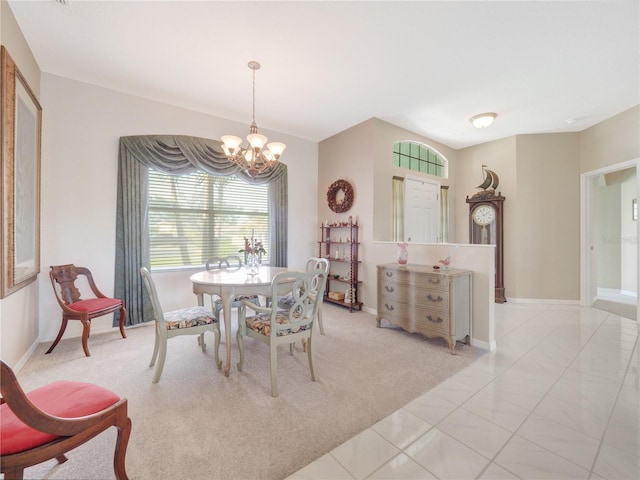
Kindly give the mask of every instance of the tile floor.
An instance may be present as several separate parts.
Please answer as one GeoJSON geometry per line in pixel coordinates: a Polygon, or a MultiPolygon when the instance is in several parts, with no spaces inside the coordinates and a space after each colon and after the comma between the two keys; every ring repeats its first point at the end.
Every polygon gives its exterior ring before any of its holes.
{"type": "Polygon", "coordinates": [[[640,479],[640,358],[638,342],[639,328],[637,323],[600,310],[571,306],[507,304],[496,305],[496,329],[497,351],[486,354],[473,364],[391,415],[290,476],[288,480],[417,479],[607,479],[640,479]]]}

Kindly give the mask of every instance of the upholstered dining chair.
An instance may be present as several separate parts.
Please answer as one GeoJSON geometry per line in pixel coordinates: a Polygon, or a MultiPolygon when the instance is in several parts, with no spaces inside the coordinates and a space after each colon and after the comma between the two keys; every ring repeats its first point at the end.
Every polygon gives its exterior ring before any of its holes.
{"type": "Polygon", "coordinates": [[[119,327],[122,338],[126,338],[124,330],[124,323],[126,316],[126,310],[123,300],[108,297],[101,292],[96,285],[90,270],[85,267],[79,267],[72,264],[51,266],[49,274],[52,286],[57,300],[62,310],[62,322],[58,335],[46,353],[51,353],[61,339],[66,329],[68,320],[78,320],[83,324],[82,341],[82,346],[86,356],[91,356],[87,345],[90,334],[91,319],[118,311],[120,312],[119,321],[119,327]]]}
{"type": "MultiPolygon", "coordinates": [[[[240,257],[236,255],[224,257],[213,257],[208,259],[205,265],[205,269],[208,271],[216,269],[221,269],[225,268],[230,269],[240,269],[243,265],[240,257]]],[[[232,308],[237,308],[238,312],[242,305],[242,300],[247,299],[256,304],[260,305],[259,297],[256,295],[247,296],[245,295],[237,296],[232,303],[232,308]]],[[[220,320],[220,313],[223,308],[222,300],[219,297],[212,295],[211,301],[212,303],[212,310],[217,319],[220,320]]]]}
{"type": "MultiPolygon", "coordinates": [[[[274,301],[269,308],[251,303],[248,299],[242,301],[243,306],[240,311],[239,325],[237,336],[240,355],[240,360],[237,365],[240,372],[244,362],[244,335],[260,340],[269,346],[270,358],[271,393],[273,397],[278,397],[277,374],[277,346],[284,343],[291,345],[298,340],[306,340],[309,365],[312,380],[315,381],[315,373],[313,361],[313,324],[316,317],[319,304],[319,297],[314,291],[313,285],[322,284],[326,278],[326,273],[321,270],[309,272],[281,272],[273,278],[271,286],[271,298],[277,298],[291,291],[292,301],[287,310],[280,309],[274,301]],[[254,311],[255,315],[247,316],[247,306],[254,311]]],[[[294,353],[291,347],[289,353],[294,353]]]]}
{"type": "Polygon", "coordinates": [[[59,464],[67,461],[66,453],[90,440],[112,426],[117,428],[117,436],[113,463],[116,480],[126,480],[125,459],[132,424],[127,412],[127,400],[104,388],[93,384],[70,381],[56,381],[25,394],[12,370],[4,361],[0,362],[0,459],[0,468],[5,480],[22,480],[25,468],[56,458],[59,464]]]}
{"type": "MultiPolygon", "coordinates": [[[[318,296],[319,304],[317,308],[317,316],[319,329],[321,334],[325,335],[324,327],[322,317],[322,309],[326,283],[326,278],[328,277],[330,265],[329,260],[325,258],[316,257],[312,257],[306,261],[306,272],[313,272],[317,270],[324,271],[326,274],[322,283],[319,277],[315,277],[312,287],[313,293],[318,296]]],[[[288,309],[292,301],[292,297],[290,293],[288,296],[278,298],[278,306],[282,309],[288,309]]]]}
{"type": "MultiPolygon", "coordinates": [[[[203,335],[207,331],[213,331],[216,345],[220,344],[220,332],[218,320],[209,309],[199,306],[188,307],[164,313],[158,297],[155,284],[148,269],[143,266],[140,271],[153,308],[155,324],[155,342],[150,367],[154,365],[157,358],[158,362],[152,382],[158,384],[163,370],[166,358],[168,340],[179,335],[198,335],[198,341],[203,351],[207,350],[203,335]]],[[[216,347],[215,352],[215,364],[221,364],[216,347]]]]}

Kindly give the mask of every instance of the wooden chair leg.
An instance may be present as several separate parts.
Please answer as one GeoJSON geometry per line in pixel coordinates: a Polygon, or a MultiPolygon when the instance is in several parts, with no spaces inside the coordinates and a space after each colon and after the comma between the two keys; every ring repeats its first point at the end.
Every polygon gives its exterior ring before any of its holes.
{"type": "Polygon", "coordinates": [[[325,335],[325,332],[322,317],[322,304],[320,304],[318,310],[317,314],[317,318],[320,329],[320,331],[321,335],[325,335]]]}
{"type": "Polygon", "coordinates": [[[4,480],[23,480],[24,469],[22,468],[12,468],[14,469],[9,469],[4,472],[4,480]]]}
{"type": "Polygon", "coordinates": [[[278,397],[277,374],[277,345],[270,345],[270,367],[271,385],[272,397],[278,397]]]}
{"type": "Polygon", "coordinates": [[[125,418],[125,422],[121,427],[117,425],[118,434],[116,444],[114,459],[114,471],[116,480],[128,480],[125,467],[126,467],[125,457],[131,430],[131,422],[130,418],[126,417],[126,411],[124,412],[125,418]]]}
{"type": "Polygon", "coordinates": [[[307,349],[309,365],[311,376],[312,381],[316,381],[315,369],[314,364],[313,358],[312,345],[311,339],[310,337],[307,341],[307,349]]]}
{"type": "Polygon", "coordinates": [[[91,321],[87,319],[83,320],[82,321],[83,326],[82,341],[82,345],[84,352],[87,357],[91,355],[90,354],[88,347],[88,339],[90,335],[90,329],[91,321]]]}
{"type": "Polygon", "coordinates": [[[61,456],[57,456],[56,459],[57,460],[59,464],[65,463],[68,459],[65,455],[59,455],[61,456]]]}
{"type": "Polygon", "coordinates": [[[164,366],[166,358],[167,348],[167,339],[166,337],[161,340],[159,348],[159,356],[158,361],[152,383],[158,383],[160,379],[164,366]]]}
{"type": "Polygon", "coordinates": [[[53,350],[57,345],[61,339],[66,329],[68,321],[67,319],[63,317],[60,329],[58,334],[52,345],[50,347],[45,354],[50,354],[53,350]]]}
{"type": "Polygon", "coordinates": [[[120,310],[119,325],[119,327],[122,338],[126,338],[126,335],[124,329],[124,325],[127,313],[125,308],[124,304],[120,310]]]}

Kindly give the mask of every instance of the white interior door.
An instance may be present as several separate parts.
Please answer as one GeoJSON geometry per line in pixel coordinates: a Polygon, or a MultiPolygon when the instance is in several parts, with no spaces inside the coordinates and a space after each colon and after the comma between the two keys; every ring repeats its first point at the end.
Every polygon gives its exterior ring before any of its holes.
{"type": "Polygon", "coordinates": [[[407,176],[404,180],[405,185],[404,190],[404,223],[405,241],[417,243],[437,243],[439,238],[440,212],[440,203],[439,199],[440,191],[440,184],[420,178],[407,176]]]}

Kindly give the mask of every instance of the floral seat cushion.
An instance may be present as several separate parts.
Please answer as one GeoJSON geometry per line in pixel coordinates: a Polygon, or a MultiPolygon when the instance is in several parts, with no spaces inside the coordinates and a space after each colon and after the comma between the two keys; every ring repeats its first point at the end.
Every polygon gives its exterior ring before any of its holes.
{"type": "Polygon", "coordinates": [[[215,323],[218,321],[213,315],[211,311],[204,307],[200,306],[195,306],[168,312],[164,314],[166,326],[168,330],[187,328],[215,323]]]}
{"type": "MultiPolygon", "coordinates": [[[[269,336],[271,332],[271,316],[268,314],[258,314],[258,315],[246,318],[246,324],[249,329],[266,336],[269,336]]],[[[307,330],[308,325],[294,325],[290,328],[284,329],[278,331],[277,335],[282,336],[292,334],[301,331],[307,330]]],[[[280,325],[285,325],[290,324],[289,313],[286,311],[281,311],[276,314],[276,323],[280,325]]]]}

